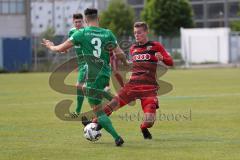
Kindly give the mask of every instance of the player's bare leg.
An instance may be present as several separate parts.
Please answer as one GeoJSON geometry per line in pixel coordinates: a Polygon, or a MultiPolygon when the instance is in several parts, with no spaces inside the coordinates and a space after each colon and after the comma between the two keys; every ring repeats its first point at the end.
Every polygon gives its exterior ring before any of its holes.
{"type": "Polygon", "coordinates": [[[118,70],[118,64],[119,66],[118,62],[119,60],[115,57],[117,56],[112,55],[110,58],[111,66],[113,74],[121,87],[125,86],[124,85],[124,82],[122,77],[118,70]]]}
{"type": "Polygon", "coordinates": [[[112,112],[117,110],[121,107],[119,101],[115,98],[111,100],[103,109],[105,113],[109,116],[113,113],[112,112]]]}
{"type": "MultiPolygon", "coordinates": [[[[103,109],[102,109],[107,116],[110,116],[112,113],[113,112],[124,106],[126,106],[124,105],[129,103],[127,102],[125,102],[118,97],[116,97],[112,99],[109,103],[105,105],[103,109]]],[[[94,118],[93,118],[91,122],[94,123],[98,123],[97,129],[95,130],[101,130],[102,128],[102,127],[98,122],[98,118],[96,117],[94,118]]]]}
{"type": "MultiPolygon", "coordinates": [[[[120,106],[118,100],[114,98],[115,99],[113,99],[105,106],[104,106],[103,110],[107,116],[110,116],[111,115],[113,111],[118,110],[116,109],[120,108],[120,106]]],[[[93,117],[92,123],[98,123],[98,119],[97,118],[96,116],[94,119],[93,117]]],[[[101,130],[102,128],[103,127],[99,124],[98,124],[97,129],[97,130],[101,130]]]]}
{"type": "Polygon", "coordinates": [[[121,75],[118,71],[114,70],[113,72],[115,77],[122,88],[124,85],[123,79],[121,75]]]}

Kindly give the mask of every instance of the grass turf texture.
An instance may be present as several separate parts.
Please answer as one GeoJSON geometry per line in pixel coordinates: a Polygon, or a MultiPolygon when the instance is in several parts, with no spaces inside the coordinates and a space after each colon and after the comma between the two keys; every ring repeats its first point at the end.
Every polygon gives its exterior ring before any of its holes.
{"type": "MultiPolygon", "coordinates": [[[[67,99],[75,100],[75,96],[64,95],[54,91],[49,87],[48,82],[49,73],[7,74],[0,74],[0,160],[16,160],[60,159],[103,160],[142,159],[146,160],[159,159],[169,160],[175,159],[182,160],[227,159],[232,160],[240,158],[239,150],[240,146],[240,69],[203,69],[201,70],[171,70],[161,78],[173,84],[174,88],[172,92],[159,98],[160,102],[160,109],[158,113],[158,119],[151,131],[153,135],[153,140],[143,140],[139,127],[140,123],[137,113],[142,111],[138,102],[135,106],[128,106],[114,113],[111,118],[115,127],[125,140],[125,145],[121,148],[114,147],[114,143],[111,137],[105,131],[99,141],[95,143],[90,142],[83,138],[83,129],[79,122],[65,122],[56,118],[54,114],[54,107],[60,100],[67,99]]],[[[77,75],[74,72],[67,80],[70,84],[74,84],[77,75]]],[[[83,108],[86,112],[89,107],[85,100],[83,108]]]]}

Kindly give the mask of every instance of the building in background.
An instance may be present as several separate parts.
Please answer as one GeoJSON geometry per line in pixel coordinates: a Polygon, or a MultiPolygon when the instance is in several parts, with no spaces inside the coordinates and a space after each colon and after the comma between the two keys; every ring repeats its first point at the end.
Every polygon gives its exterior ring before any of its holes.
{"type": "Polygon", "coordinates": [[[87,0],[67,0],[69,1],[63,0],[35,0],[31,2],[31,24],[32,34],[34,35],[38,35],[45,31],[48,27],[50,27],[54,28],[57,35],[66,35],[66,34],[71,27],[72,25],[72,15],[79,12],[82,13],[84,9],[84,8],[92,6],[93,4],[91,1],[87,0]]]}
{"type": "Polygon", "coordinates": [[[141,13],[144,7],[145,0],[127,0],[127,3],[134,9],[135,13],[136,20],[140,20],[141,18],[141,13]]]}
{"type": "Polygon", "coordinates": [[[28,37],[31,35],[30,20],[30,1],[28,0],[1,0],[0,3],[0,23],[1,21],[0,30],[0,37],[28,37]]]}
{"type": "Polygon", "coordinates": [[[106,9],[109,0],[32,0],[31,3],[31,24],[32,34],[34,35],[38,35],[43,32],[49,27],[53,27],[55,30],[57,35],[65,35],[72,26],[72,15],[75,13],[83,13],[84,9],[88,7],[91,7],[98,8],[100,11],[106,9]]]}
{"type": "MultiPolygon", "coordinates": [[[[204,28],[208,27],[212,28],[213,27],[228,27],[232,21],[236,20],[240,20],[240,16],[236,15],[239,9],[239,0],[190,0],[190,2],[192,6],[194,14],[194,20],[196,24],[196,27],[200,28],[204,28]]],[[[144,6],[145,0],[127,0],[127,3],[131,5],[134,9],[135,11],[136,19],[139,20],[140,18],[140,14],[144,6]]]]}
{"type": "Polygon", "coordinates": [[[193,9],[195,22],[197,27],[211,27],[209,28],[216,27],[228,27],[232,21],[236,20],[240,20],[240,16],[238,16],[239,5],[240,1],[238,0],[192,0],[191,2],[193,9]]]}
{"type": "Polygon", "coordinates": [[[30,18],[30,0],[1,0],[0,3],[0,60],[0,70],[9,71],[22,71],[27,70],[31,67],[32,57],[31,42],[30,35],[31,37],[30,18]]]}

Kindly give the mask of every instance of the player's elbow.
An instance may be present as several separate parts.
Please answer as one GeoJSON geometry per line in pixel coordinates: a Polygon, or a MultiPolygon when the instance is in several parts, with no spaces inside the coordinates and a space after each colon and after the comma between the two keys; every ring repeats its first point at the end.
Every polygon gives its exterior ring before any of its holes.
{"type": "Polygon", "coordinates": [[[174,66],[174,61],[171,59],[168,64],[168,66],[174,66]]]}
{"type": "Polygon", "coordinates": [[[172,58],[168,58],[164,60],[164,64],[168,66],[174,66],[174,62],[173,62],[172,58]]]}
{"type": "Polygon", "coordinates": [[[56,46],[55,51],[57,52],[66,53],[66,49],[60,46],[56,46]]]}
{"type": "Polygon", "coordinates": [[[73,45],[71,41],[69,40],[68,40],[63,43],[57,46],[55,46],[55,51],[65,53],[67,53],[67,50],[71,48],[73,45]]]}

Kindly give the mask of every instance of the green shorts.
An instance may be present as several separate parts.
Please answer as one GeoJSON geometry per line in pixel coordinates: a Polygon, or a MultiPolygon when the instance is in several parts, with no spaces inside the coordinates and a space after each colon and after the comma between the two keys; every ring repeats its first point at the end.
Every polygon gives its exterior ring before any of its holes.
{"type": "Polygon", "coordinates": [[[83,66],[78,67],[78,80],[76,80],[80,83],[82,83],[86,81],[87,75],[87,67],[89,67],[85,64],[86,65],[81,65],[83,66]]]}
{"type": "Polygon", "coordinates": [[[88,98],[88,101],[90,105],[97,105],[101,104],[103,97],[105,87],[109,85],[110,77],[104,76],[99,76],[95,81],[91,82],[87,82],[86,85],[86,94],[88,98]]]}

